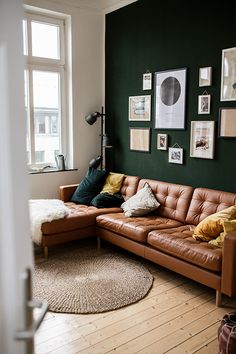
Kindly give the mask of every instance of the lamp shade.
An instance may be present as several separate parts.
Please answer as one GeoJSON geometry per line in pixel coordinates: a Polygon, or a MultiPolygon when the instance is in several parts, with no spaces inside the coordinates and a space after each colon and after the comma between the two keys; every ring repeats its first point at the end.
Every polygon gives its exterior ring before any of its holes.
{"type": "Polygon", "coordinates": [[[85,119],[88,124],[92,125],[96,122],[97,118],[101,116],[102,115],[98,112],[93,112],[95,113],[92,113],[86,116],[85,119]]]}
{"type": "Polygon", "coordinates": [[[95,168],[96,169],[100,164],[102,160],[102,157],[101,156],[97,156],[96,158],[91,159],[89,163],[89,167],[95,168]]]}

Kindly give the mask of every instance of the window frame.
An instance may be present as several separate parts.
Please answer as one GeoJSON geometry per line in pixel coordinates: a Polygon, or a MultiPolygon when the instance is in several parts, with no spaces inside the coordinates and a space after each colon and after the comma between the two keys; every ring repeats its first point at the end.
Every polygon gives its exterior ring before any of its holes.
{"type": "Polygon", "coordinates": [[[67,85],[66,78],[66,45],[65,41],[66,35],[65,33],[66,19],[61,17],[56,17],[51,15],[34,12],[27,10],[26,9],[23,21],[26,21],[27,39],[26,43],[27,53],[24,54],[25,60],[25,70],[28,77],[28,90],[27,94],[28,100],[28,117],[27,121],[29,144],[29,158],[28,165],[30,169],[35,166],[39,167],[43,167],[50,164],[50,166],[55,167],[57,163],[48,161],[38,163],[36,161],[35,139],[34,118],[33,89],[33,71],[56,72],[59,74],[59,138],[59,151],[66,155],[67,139],[67,124],[66,120],[67,104],[67,98],[66,89],[67,85]],[[59,33],[60,59],[45,58],[34,56],[32,54],[32,41],[31,22],[34,21],[50,25],[55,25],[59,26],[59,33]]]}

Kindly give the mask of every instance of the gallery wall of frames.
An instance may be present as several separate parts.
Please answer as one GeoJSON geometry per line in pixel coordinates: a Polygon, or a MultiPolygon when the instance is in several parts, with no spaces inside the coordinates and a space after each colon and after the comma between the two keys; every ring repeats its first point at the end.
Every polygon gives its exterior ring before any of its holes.
{"type": "MultiPolygon", "coordinates": [[[[196,1],[190,10],[186,0],[185,12],[176,2],[167,1],[164,3],[158,0],[139,1],[106,16],[106,102],[107,128],[113,137],[114,147],[107,157],[107,165],[114,170],[130,174],[178,183],[236,192],[236,42],[233,34],[236,23],[236,3],[230,0],[226,5],[215,5],[214,16],[209,16],[204,27],[201,20],[202,10],[196,1]]],[[[212,12],[212,5],[205,3],[204,12],[212,12]]]]}

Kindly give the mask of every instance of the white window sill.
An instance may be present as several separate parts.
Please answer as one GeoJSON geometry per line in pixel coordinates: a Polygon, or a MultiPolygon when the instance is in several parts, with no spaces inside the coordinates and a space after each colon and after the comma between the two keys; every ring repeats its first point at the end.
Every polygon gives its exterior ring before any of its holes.
{"type": "Polygon", "coordinates": [[[43,174],[48,173],[63,172],[67,172],[79,170],[76,168],[71,168],[63,170],[59,170],[55,168],[47,168],[49,169],[41,170],[29,170],[29,174],[43,174]]]}

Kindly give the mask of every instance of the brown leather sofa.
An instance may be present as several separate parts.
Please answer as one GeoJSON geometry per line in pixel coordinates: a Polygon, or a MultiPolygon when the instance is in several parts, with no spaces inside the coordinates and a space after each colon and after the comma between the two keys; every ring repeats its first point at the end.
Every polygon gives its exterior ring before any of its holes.
{"type": "MultiPolygon", "coordinates": [[[[124,181],[121,191],[126,200],[144,186],[147,181],[161,206],[156,211],[146,216],[138,217],[125,217],[120,208],[108,209],[100,209],[67,203],[69,207],[75,210],[75,214],[64,219],[43,225],[43,246],[47,247],[54,244],[85,237],[97,235],[98,240],[103,239],[176,272],[208,286],[216,290],[216,305],[221,306],[221,293],[231,296],[236,295],[236,231],[226,235],[223,249],[219,248],[204,242],[197,241],[192,236],[194,229],[198,223],[209,215],[236,204],[236,194],[203,188],[193,188],[189,186],[179,185],[160,181],[127,176],[124,181]],[[73,217],[77,220],[72,222],[73,217]]],[[[65,187],[61,188],[61,200],[68,201],[76,186],[65,187]]]]}

